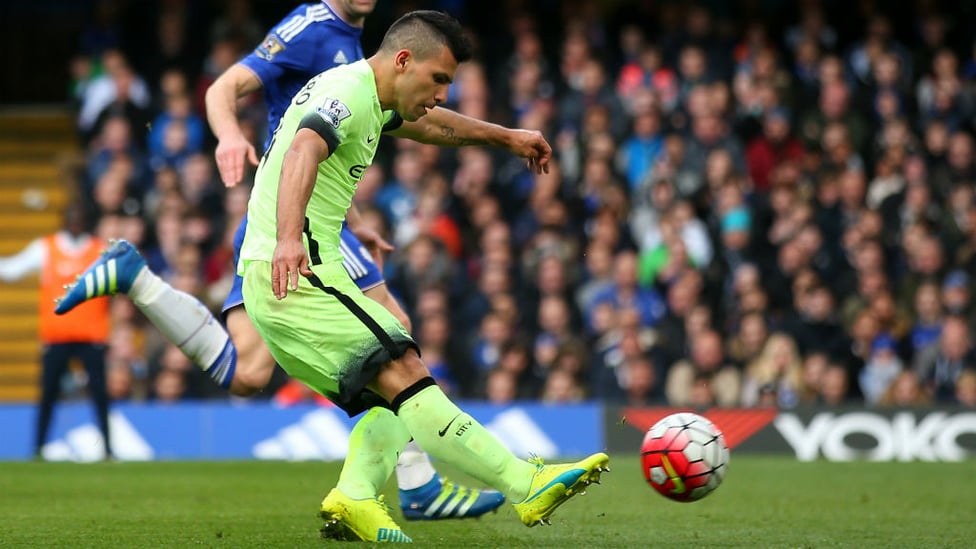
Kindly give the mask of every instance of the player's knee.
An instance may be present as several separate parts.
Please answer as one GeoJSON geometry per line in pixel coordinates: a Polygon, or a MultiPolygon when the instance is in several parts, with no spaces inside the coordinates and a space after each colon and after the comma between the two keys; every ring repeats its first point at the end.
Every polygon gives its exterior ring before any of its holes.
{"type": "Polygon", "coordinates": [[[394,313],[396,317],[405,328],[408,333],[412,333],[412,323],[409,317],[406,313],[402,308],[398,308],[394,313]]]}
{"type": "Polygon", "coordinates": [[[269,383],[273,370],[273,364],[269,367],[261,360],[245,355],[239,355],[237,366],[231,386],[231,393],[237,396],[251,396],[261,391],[269,383]]]}
{"type": "Polygon", "coordinates": [[[400,391],[391,401],[391,408],[394,413],[398,413],[403,403],[425,389],[432,386],[436,386],[436,381],[428,375],[417,380],[400,391]]]}
{"type": "Polygon", "coordinates": [[[256,383],[244,376],[240,375],[235,375],[231,383],[229,390],[232,395],[240,397],[251,397],[258,393],[265,386],[258,383],[256,383]]]}

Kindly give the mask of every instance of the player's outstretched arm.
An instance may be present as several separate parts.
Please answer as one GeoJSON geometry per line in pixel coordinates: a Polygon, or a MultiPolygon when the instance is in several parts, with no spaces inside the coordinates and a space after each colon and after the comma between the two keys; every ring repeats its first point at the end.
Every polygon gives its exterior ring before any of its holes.
{"type": "Polygon", "coordinates": [[[288,290],[297,290],[299,274],[306,276],[311,275],[308,255],[302,237],[307,206],[316,181],[318,164],[329,157],[329,144],[313,129],[302,127],[297,133],[284,157],[278,191],[276,208],[277,228],[277,243],[272,260],[272,290],[278,299],[285,298],[288,290]]]}
{"type": "Polygon", "coordinates": [[[208,121],[212,131],[218,140],[215,155],[221,178],[225,185],[229,187],[236,185],[243,179],[245,159],[255,166],[258,162],[256,152],[252,144],[244,136],[237,118],[237,100],[261,88],[263,84],[254,73],[243,65],[239,63],[232,66],[219,76],[207,90],[205,98],[208,121]]]}
{"type": "Polygon", "coordinates": [[[442,107],[435,107],[425,116],[414,122],[404,121],[402,125],[388,133],[395,136],[408,138],[424,143],[442,146],[458,146],[487,145],[501,147],[527,160],[529,168],[539,173],[548,173],[552,152],[552,148],[540,132],[527,130],[509,128],[470,117],[442,107]]]}

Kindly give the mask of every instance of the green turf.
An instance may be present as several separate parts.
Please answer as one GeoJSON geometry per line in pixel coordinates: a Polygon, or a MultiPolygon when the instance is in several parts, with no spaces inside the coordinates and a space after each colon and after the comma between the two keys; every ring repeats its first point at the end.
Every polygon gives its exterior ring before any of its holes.
{"type": "MultiPolygon", "coordinates": [[[[400,522],[418,547],[459,548],[503,548],[783,547],[816,548],[825,547],[976,547],[976,464],[898,463],[868,464],[797,463],[793,460],[734,456],[727,481],[717,492],[697,504],[679,504],[663,499],[644,484],[635,458],[611,458],[612,471],[585,496],[569,502],[556,513],[553,526],[528,529],[520,524],[510,506],[480,520],[414,523],[400,522]]],[[[347,544],[318,539],[317,503],[336,480],[339,464],[262,462],[173,462],[92,464],[0,463],[0,547],[205,547],[236,548],[351,547],[347,544]]],[[[397,502],[392,483],[387,498],[397,502]]]]}

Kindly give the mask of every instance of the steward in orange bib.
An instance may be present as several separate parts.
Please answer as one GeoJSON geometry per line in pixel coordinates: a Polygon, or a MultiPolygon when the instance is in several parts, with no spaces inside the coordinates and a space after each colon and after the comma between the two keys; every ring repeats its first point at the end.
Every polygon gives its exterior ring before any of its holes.
{"type": "Polygon", "coordinates": [[[111,457],[108,421],[109,402],[105,381],[105,358],[110,329],[109,300],[105,298],[88,301],[65,315],[54,315],[54,300],[62,294],[64,285],[74,282],[75,276],[96,259],[107,244],[88,232],[86,212],[81,205],[70,205],[64,213],[64,229],[57,233],[34,240],[22,252],[7,258],[0,258],[0,280],[9,282],[18,280],[34,272],[40,272],[39,327],[39,339],[42,344],[42,388],[34,445],[35,457],[41,457],[52,417],[54,406],[60,395],[61,380],[68,368],[71,359],[76,358],[83,364],[88,376],[88,391],[95,405],[99,426],[105,441],[106,458],[111,457]]]}

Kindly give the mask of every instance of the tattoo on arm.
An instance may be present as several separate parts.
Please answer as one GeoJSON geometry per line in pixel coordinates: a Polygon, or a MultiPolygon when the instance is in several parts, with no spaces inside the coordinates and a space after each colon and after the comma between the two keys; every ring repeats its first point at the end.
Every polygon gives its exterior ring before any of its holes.
{"type": "Polygon", "coordinates": [[[484,144],[483,141],[475,139],[457,136],[455,128],[450,126],[441,126],[441,137],[447,140],[451,145],[460,147],[463,146],[480,145],[484,144]]]}

